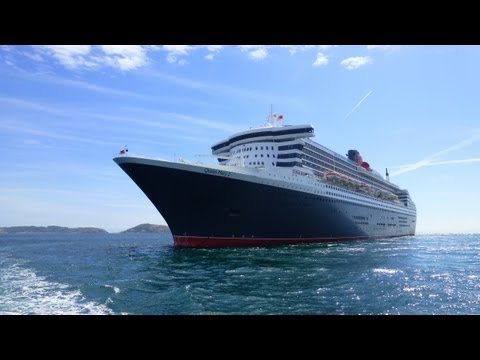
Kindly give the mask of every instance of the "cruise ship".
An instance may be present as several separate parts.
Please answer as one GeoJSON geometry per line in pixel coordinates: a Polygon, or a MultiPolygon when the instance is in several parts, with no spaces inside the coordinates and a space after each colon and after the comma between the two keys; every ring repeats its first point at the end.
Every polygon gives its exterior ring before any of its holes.
{"type": "Polygon", "coordinates": [[[271,114],[265,126],[237,133],[214,144],[211,149],[218,162],[210,165],[182,160],[171,161],[134,156],[123,150],[120,155],[113,159],[146,195],[166,221],[172,233],[175,247],[227,247],[279,245],[394,237],[414,235],[416,227],[416,207],[408,192],[389,181],[387,171],[385,179],[365,161],[357,150],[349,149],[345,156],[337,153],[314,141],[314,128],[310,125],[283,125],[281,115],[271,114]]]}

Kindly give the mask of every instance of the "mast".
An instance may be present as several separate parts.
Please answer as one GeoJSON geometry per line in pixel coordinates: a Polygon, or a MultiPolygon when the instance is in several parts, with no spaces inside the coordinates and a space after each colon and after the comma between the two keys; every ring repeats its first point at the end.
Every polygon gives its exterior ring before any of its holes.
{"type": "Polygon", "coordinates": [[[271,103],[270,110],[270,115],[268,116],[267,125],[271,127],[275,126],[274,119],[273,109],[273,105],[271,103]]]}

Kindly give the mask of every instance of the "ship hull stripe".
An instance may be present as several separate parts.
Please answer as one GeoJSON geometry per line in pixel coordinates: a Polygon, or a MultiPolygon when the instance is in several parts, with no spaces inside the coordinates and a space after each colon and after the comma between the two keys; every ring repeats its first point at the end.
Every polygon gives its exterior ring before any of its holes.
{"type": "Polygon", "coordinates": [[[340,241],[358,240],[380,238],[389,238],[405,236],[412,236],[415,234],[405,235],[383,236],[367,236],[345,237],[327,237],[305,238],[256,238],[252,239],[246,238],[197,237],[191,236],[174,236],[174,247],[181,248],[200,248],[237,247],[244,247],[273,246],[284,245],[307,244],[340,241]]]}

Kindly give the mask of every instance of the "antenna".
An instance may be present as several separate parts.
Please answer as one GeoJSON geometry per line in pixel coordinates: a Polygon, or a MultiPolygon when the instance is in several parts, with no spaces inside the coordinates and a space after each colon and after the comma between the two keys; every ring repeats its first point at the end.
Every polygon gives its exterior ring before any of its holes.
{"type": "Polygon", "coordinates": [[[273,110],[273,106],[271,103],[270,108],[270,114],[267,118],[267,125],[270,126],[274,126],[274,119],[273,110]]]}

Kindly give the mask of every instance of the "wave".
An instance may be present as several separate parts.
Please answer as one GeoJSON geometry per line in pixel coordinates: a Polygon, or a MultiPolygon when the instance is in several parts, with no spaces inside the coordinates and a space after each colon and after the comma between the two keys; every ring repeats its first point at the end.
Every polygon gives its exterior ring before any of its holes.
{"type": "Polygon", "coordinates": [[[37,314],[41,315],[52,314],[114,314],[107,306],[91,301],[86,300],[81,291],[65,284],[49,281],[43,276],[39,276],[31,269],[25,267],[21,263],[17,263],[4,267],[0,267],[0,314],[37,314]]]}

